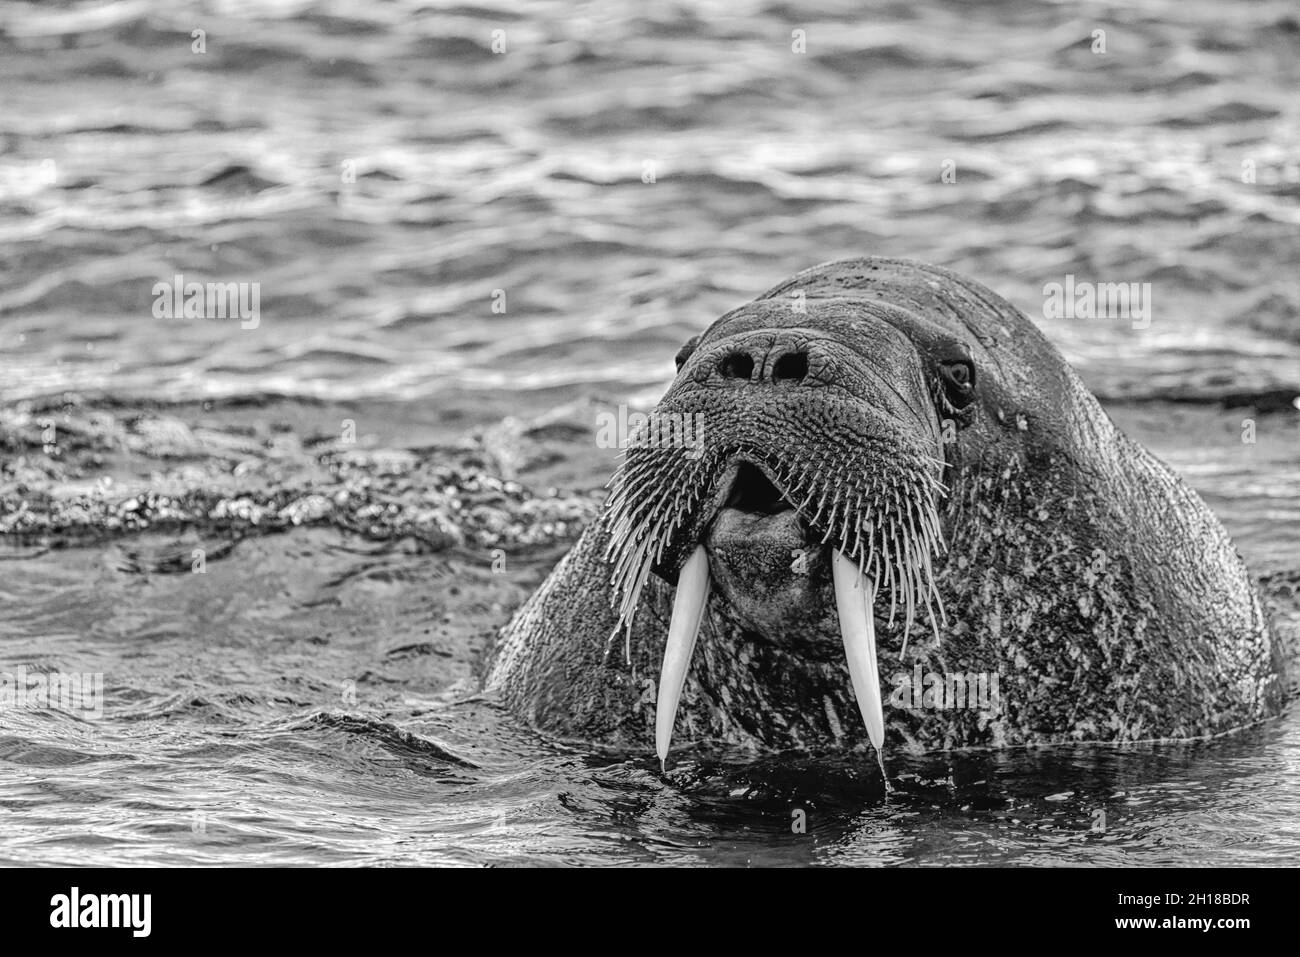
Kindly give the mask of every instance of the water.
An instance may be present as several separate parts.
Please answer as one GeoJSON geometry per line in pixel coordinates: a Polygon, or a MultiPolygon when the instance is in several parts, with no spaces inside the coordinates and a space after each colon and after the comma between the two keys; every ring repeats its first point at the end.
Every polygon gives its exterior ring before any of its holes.
{"type": "Polygon", "coordinates": [[[1039,318],[1048,281],[1151,282],[1153,321],[1038,319],[1122,426],[1176,468],[1220,514],[1284,622],[1300,628],[1300,303],[1299,22],[1288,3],[1237,4],[1146,3],[1122,14],[1105,5],[1005,4],[777,4],[374,4],[343,1],[0,6],[0,533],[0,670],[102,672],[103,716],[11,709],[0,713],[0,861],[74,863],[1296,863],[1300,838],[1300,720],[1296,714],[1212,743],[889,757],[897,791],[884,798],[868,763],[804,759],[758,762],[687,752],[662,776],[651,756],[579,752],[536,739],[472,692],[485,646],[592,514],[614,458],[591,444],[595,408],[652,402],[671,377],[675,348],[710,320],[806,265],[862,252],[918,257],[973,275],[1039,318]],[[155,319],[153,286],[178,274],[195,281],[260,283],[260,321],[155,319]]]}

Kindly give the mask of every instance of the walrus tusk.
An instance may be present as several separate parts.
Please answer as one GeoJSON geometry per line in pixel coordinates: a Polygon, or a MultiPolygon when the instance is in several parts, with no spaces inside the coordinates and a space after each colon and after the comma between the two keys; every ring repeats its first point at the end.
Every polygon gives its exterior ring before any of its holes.
{"type": "Polygon", "coordinates": [[[691,555],[680,572],[668,634],[658,688],[656,712],[656,749],[663,768],[669,750],[677,710],[708,596],[710,585],[708,561],[705,549],[701,544],[691,555]]]}
{"type": "Polygon", "coordinates": [[[884,721],[876,652],[876,643],[872,605],[874,598],[872,585],[860,571],[858,566],[837,550],[833,550],[832,570],[839,621],[853,689],[871,742],[883,764],[884,721]]]}

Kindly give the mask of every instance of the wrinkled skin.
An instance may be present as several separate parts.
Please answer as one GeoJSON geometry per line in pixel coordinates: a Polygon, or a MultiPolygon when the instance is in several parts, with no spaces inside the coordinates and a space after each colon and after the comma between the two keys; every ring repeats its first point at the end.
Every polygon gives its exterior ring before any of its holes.
{"type": "Polygon", "coordinates": [[[834,483],[852,483],[860,470],[888,477],[921,455],[941,459],[938,521],[946,548],[933,559],[933,579],[947,623],[919,611],[908,633],[901,614],[891,622],[887,600],[874,606],[888,747],[941,748],[1200,737],[1235,729],[1277,713],[1285,698],[1284,662],[1246,568],[1213,513],[1168,468],[1119,432],[1057,352],[1022,314],[987,289],[948,271],[915,262],[871,258],[833,263],[807,270],[719,320],[679,353],[679,372],[659,410],[702,413],[705,424],[699,498],[647,579],[630,635],[620,630],[606,522],[594,523],[505,630],[491,662],[486,686],[539,730],[561,737],[648,752],[653,748],[655,692],[677,573],[695,543],[706,545],[713,585],[676,723],[675,750],[696,742],[764,750],[795,748],[820,751],[861,747],[866,739],[845,666],[823,537],[812,506],[770,514],[752,468],[775,480],[766,450],[800,463],[819,457],[834,483]],[[922,673],[997,675],[997,707],[937,709],[897,697],[898,675],[922,673]],[[738,469],[747,470],[752,501],[738,501],[733,483],[738,469]],[[973,383],[955,383],[950,370],[968,364],[973,383]]]}

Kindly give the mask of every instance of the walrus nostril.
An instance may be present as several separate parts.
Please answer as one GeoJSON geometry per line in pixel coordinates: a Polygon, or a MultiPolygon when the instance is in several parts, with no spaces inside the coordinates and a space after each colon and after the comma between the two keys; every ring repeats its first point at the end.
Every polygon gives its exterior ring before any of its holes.
{"type": "Polygon", "coordinates": [[[744,353],[734,352],[723,357],[719,363],[719,372],[726,378],[750,379],[753,372],[754,362],[752,357],[744,353]]]}
{"type": "Polygon", "coordinates": [[[772,370],[773,380],[777,382],[786,381],[801,381],[808,373],[808,355],[803,352],[787,353],[777,359],[772,370]]]}

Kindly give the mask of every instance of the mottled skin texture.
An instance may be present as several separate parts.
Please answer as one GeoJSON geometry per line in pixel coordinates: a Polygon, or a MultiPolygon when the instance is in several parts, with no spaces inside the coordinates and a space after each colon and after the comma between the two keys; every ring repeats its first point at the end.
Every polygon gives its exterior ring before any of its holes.
{"type": "MultiPolygon", "coordinates": [[[[844,417],[868,445],[897,444],[900,452],[941,449],[948,492],[938,505],[947,551],[934,562],[934,578],[948,615],[936,636],[925,614],[913,624],[902,661],[903,625],[875,606],[888,747],[939,748],[1201,737],[1229,731],[1276,714],[1285,698],[1284,660],[1243,562],[1212,512],[1169,469],[1121,433],[1034,324],[991,291],[949,271],[914,262],[873,258],[832,263],[807,270],[715,323],[693,345],[660,408],[702,411],[722,425],[705,431],[705,445],[733,439],[744,422],[778,448],[801,443],[801,458],[817,449],[825,416],[844,417]],[[984,672],[998,677],[999,710],[891,707],[895,674],[984,672]],[[751,342],[757,334],[777,343],[793,337],[810,357],[808,379],[800,382],[720,381],[715,371],[728,342],[751,342]],[[961,411],[943,407],[932,391],[935,361],[966,354],[977,371],[972,400],[961,411]]],[[[765,750],[795,748],[818,751],[862,746],[865,736],[843,658],[824,554],[789,572],[760,543],[727,554],[721,570],[743,583],[737,592],[716,579],[677,718],[675,750],[695,741],[765,750]],[[772,588],[799,596],[771,600],[774,608],[797,611],[778,622],[753,620],[772,588]]],[[[674,590],[662,576],[651,575],[625,652],[612,601],[605,526],[592,525],[504,631],[486,685],[535,727],[559,737],[653,752],[655,690],[674,590]]],[[[658,570],[670,580],[704,529],[691,527],[658,570]]]]}

